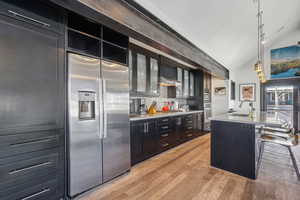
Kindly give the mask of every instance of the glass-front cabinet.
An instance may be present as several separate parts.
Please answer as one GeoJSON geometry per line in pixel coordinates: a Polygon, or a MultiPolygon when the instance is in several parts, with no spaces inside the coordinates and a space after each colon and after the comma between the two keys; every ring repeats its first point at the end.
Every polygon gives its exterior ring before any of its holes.
{"type": "Polygon", "coordinates": [[[150,89],[149,93],[152,94],[157,95],[159,94],[158,83],[159,69],[158,64],[158,60],[153,58],[150,58],[150,89]]]}
{"type": "Polygon", "coordinates": [[[146,56],[138,53],[137,56],[137,92],[141,92],[145,93],[146,92],[147,78],[147,67],[146,56]]]}
{"type": "Polygon", "coordinates": [[[150,97],[158,97],[160,92],[159,87],[159,69],[160,61],[158,55],[147,51],[136,46],[132,46],[129,52],[129,64],[130,90],[131,96],[136,96],[141,97],[145,96],[150,97]]]}
{"type": "Polygon", "coordinates": [[[195,88],[194,79],[194,73],[192,72],[190,72],[190,78],[189,76],[190,80],[189,78],[190,84],[189,82],[190,89],[189,93],[190,97],[194,97],[195,93],[194,95],[195,88]]]}
{"type": "Polygon", "coordinates": [[[179,98],[183,96],[183,72],[182,68],[177,67],[177,79],[178,83],[176,89],[176,97],[179,98]]]}
{"type": "Polygon", "coordinates": [[[185,70],[184,71],[184,85],[183,96],[185,97],[189,97],[189,71],[185,70]]]}

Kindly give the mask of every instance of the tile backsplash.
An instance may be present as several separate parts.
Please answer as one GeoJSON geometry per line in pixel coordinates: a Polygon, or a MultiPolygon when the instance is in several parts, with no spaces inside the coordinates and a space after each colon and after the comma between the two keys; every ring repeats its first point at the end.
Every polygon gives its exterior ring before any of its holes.
{"type": "Polygon", "coordinates": [[[186,105],[187,104],[187,100],[185,99],[168,98],[157,97],[131,97],[131,99],[141,99],[143,103],[144,102],[148,109],[154,100],[155,101],[157,102],[157,110],[160,111],[161,111],[163,106],[168,105],[168,101],[170,103],[173,101],[178,103],[179,107],[182,105],[186,105]]]}

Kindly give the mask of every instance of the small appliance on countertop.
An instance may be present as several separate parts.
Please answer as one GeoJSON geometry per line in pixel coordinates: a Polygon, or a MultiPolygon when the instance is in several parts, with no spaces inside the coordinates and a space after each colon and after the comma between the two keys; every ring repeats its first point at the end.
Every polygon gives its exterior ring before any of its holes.
{"type": "Polygon", "coordinates": [[[155,101],[153,101],[148,110],[148,114],[156,114],[157,112],[156,105],[157,107],[157,102],[155,101]]]}

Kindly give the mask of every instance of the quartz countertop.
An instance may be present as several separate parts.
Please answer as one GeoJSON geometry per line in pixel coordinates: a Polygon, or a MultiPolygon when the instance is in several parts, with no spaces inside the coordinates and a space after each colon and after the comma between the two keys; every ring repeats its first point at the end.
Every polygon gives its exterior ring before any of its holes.
{"type": "Polygon", "coordinates": [[[177,112],[160,112],[155,114],[151,114],[139,115],[130,116],[130,121],[134,121],[141,120],[151,119],[167,117],[177,116],[190,114],[203,112],[203,110],[191,110],[193,111],[177,112]]]}
{"type": "Polygon", "coordinates": [[[254,116],[255,117],[251,118],[246,114],[238,113],[230,113],[213,117],[210,118],[210,120],[221,121],[235,122],[252,124],[259,125],[281,125],[285,120],[286,122],[286,117],[277,112],[255,112],[254,116]]]}

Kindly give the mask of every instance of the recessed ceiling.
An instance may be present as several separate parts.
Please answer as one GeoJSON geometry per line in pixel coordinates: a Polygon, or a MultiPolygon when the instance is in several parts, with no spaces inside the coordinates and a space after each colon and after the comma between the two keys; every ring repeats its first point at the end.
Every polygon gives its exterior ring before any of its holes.
{"type": "MultiPolygon", "coordinates": [[[[233,69],[242,66],[251,60],[256,57],[257,37],[257,20],[256,16],[257,10],[257,4],[252,0],[184,0],[134,0],[139,4],[151,12],[178,32],[229,69],[233,69]]],[[[264,12],[264,25],[266,36],[267,46],[270,45],[279,38],[292,31],[299,28],[300,20],[299,14],[300,4],[300,0],[262,0],[262,5],[264,12]]]]}

